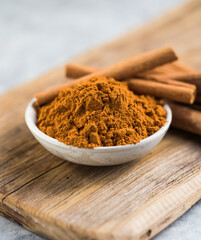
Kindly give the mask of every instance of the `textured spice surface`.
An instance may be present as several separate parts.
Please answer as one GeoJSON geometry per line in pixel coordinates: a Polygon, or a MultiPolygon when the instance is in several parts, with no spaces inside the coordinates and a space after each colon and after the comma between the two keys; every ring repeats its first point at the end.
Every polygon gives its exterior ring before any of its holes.
{"type": "Polygon", "coordinates": [[[97,76],[74,87],[74,89],[63,89],[55,99],[50,103],[40,108],[38,114],[38,122],[37,124],[40,130],[51,137],[55,138],[64,143],[82,148],[92,148],[102,146],[112,146],[136,143],[158,131],[164,124],[166,120],[166,112],[162,106],[164,101],[154,99],[154,97],[141,95],[135,95],[132,91],[128,90],[126,83],[115,81],[114,79],[97,76]]]}

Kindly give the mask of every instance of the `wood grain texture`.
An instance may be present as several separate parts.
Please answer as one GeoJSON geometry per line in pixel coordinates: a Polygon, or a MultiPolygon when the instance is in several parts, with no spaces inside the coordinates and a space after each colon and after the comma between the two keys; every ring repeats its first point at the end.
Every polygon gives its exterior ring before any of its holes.
{"type": "MultiPolygon", "coordinates": [[[[149,239],[167,226],[181,215],[201,198],[201,137],[171,129],[162,142],[150,153],[141,160],[122,165],[111,167],[90,167],[76,165],[59,159],[50,154],[40,146],[27,129],[24,120],[24,113],[26,105],[34,94],[50,86],[66,81],[64,67],[61,67],[49,73],[26,84],[12,90],[0,97],[0,143],[0,213],[24,226],[32,231],[52,239],[149,239]]],[[[200,56],[201,46],[201,2],[196,0],[156,21],[102,47],[98,48],[75,59],[76,63],[97,67],[103,67],[137,53],[167,45],[173,46],[181,57],[182,61],[201,70],[201,60],[200,56]]]]}

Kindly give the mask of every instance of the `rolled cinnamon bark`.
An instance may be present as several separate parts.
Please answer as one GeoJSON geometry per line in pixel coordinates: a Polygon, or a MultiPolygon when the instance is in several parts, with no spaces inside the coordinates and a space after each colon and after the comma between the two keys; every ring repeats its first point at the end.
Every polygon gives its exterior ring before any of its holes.
{"type": "MultiPolygon", "coordinates": [[[[179,86],[194,87],[194,84],[197,88],[197,92],[201,92],[201,73],[188,73],[189,69],[190,68],[186,68],[186,70],[187,71],[181,72],[184,68],[185,65],[177,71],[176,72],[172,71],[171,70],[171,75],[168,69],[168,65],[163,65],[165,66],[159,67],[157,71],[153,70],[143,74],[136,76],[143,79],[154,80],[160,82],[162,82],[179,86]],[[161,69],[159,72],[159,68],[161,69]],[[186,73],[183,72],[188,72],[186,73]]],[[[94,72],[98,70],[98,69],[93,68],[85,66],[81,66],[73,63],[70,63],[66,65],[66,76],[72,78],[81,77],[94,72]]],[[[173,66],[175,67],[171,67],[171,68],[176,69],[177,64],[173,66]]]]}
{"type": "Polygon", "coordinates": [[[186,73],[187,74],[192,74],[197,73],[199,72],[195,69],[184,64],[179,61],[176,61],[169,64],[165,64],[167,65],[161,66],[156,68],[151,71],[153,73],[164,73],[164,71],[167,76],[168,74],[168,77],[171,77],[176,74],[182,74],[186,73]]]}
{"type": "Polygon", "coordinates": [[[191,104],[193,103],[195,99],[196,91],[195,87],[191,86],[193,87],[178,86],[166,83],[158,82],[149,80],[137,79],[129,79],[127,81],[129,89],[134,91],[134,93],[150,95],[156,96],[157,97],[166,98],[170,100],[178,101],[178,102],[191,104]]]}
{"type": "MultiPolygon", "coordinates": [[[[151,74],[147,76],[145,74],[146,79],[149,79],[149,80],[137,79],[133,79],[128,81],[128,85],[130,89],[134,91],[135,93],[153,95],[159,97],[161,97],[180,102],[184,103],[188,103],[192,104],[193,103],[195,99],[196,89],[195,85],[180,81],[177,81],[170,79],[152,76],[151,75],[151,74]],[[149,77],[153,80],[150,81],[149,77]]],[[[90,68],[90,69],[84,66],[75,65],[71,63],[72,64],[67,64],[66,68],[67,70],[67,76],[71,77],[75,77],[77,73],[78,75],[91,73],[92,71],[94,72],[97,70],[90,68]]]]}
{"type": "Polygon", "coordinates": [[[184,82],[171,79],[166,78],[154,77],[153,79],[151,78],[146,78],[147,80],[151,80],[157,82],[168,84],[176,86],[182,86],[180,87],[190,88],[194,90],[195,92],[196,88],[196,85],[184,82]]]}
{"type": "Polygon", "coordinates": [[[158,79],[162,80],[162,78],[168,79],[172,79],[183,82],[196,85],[197,89],[197,92],[201,92],[201,73],[198,71],[178,61],[175,61],[175,62],[164,65],[156,68],[145,73],[139,74],[140,77],[147,79],[153,79],[157,80],[158,79]]]}
{"type": "Polygon", "coordinates": [[[177,80],[193,84],[197,86],[197,92],[200,93],[201,93],[201,73],[196,73],[192,74],[183,74],[183,75],[181,74],[177,76],[174,77],[175,80],[177,80]]]}
{"type": "Polygon", "coordinates": [[[201,135],[201,111],[195,110],[186,106],[179,104],[171,102],[169,104],[172,110],[173,115],[172,126],[187,131],[197,134],[201,135]]]}
{"type": "Polygon", "coordinates": [[[54,99],[62,88],[70,87],[74,87],[74,85],[81,82],[85,80],[87,80],[97,75],[99,75],[109,77],[113,77],[117,80],[120,80],[132,77],[138,73],[149,70],[158,66],[177,60],[177,57],[175,53],[170,47],[166,47],[161,49],[148,52],[125,60],[119,63],[113,65],[109,67],[87,75],[77,79],[78,80],[67,82],[66,84],[56,87],[53,88],[37,94],[35,95],[36,99],[36,103],[39,105],[45,104],[49,102],[54,99]]]}
{"type": "MultiPolygon", "coordinates": [[[[167,78],[174,79],[174,77],[181,77],[186,76],[186,74],[192,75],[196,74],[200,73],[199,72],[177,61],[175,61],[155,68],[151,70],[141,73],[137,74],[136,77],[149,78],[149,79],[152,78],[156,77],[163,78],[163,77],[167,78]]],[[[66,66],[66,76],[69,77],[73,78],[77,78],[77,76],[81,77],[82,76],[89,74],[98,70],[101,70],[99,69],[90,67],[82,65],[78,65],[74,63],[68,63],[66,66]]]]}
{"type": "MultiPolygon", "coordinates": [[[[174,61],[174,62],[169,63],[155,68],[151,70],[147,71],[143,73],[137,74],[138,78],[140,76],[142,76],[143,79],[145,75],[148,76],[163,77],[167,77],[173,79],[174,79],[174,77],[178,78],[183,77],[189,75],[193,76],[199,74],[200,74],[200,72],[178,61],[174,61]]],[[[83,76],[87,74],[89,74],[96,70],[100,70],[100,69],[89,67],[81,65],[78,65],[74,63],[68,63],[66,66],[66,76],[74,78],[76,78],[76,75],[83,76]]]]}
{"type": "MultiPolygon", "coordinates": [[[[172,78],[170,79],[175,80],[178,82],[192,84],[196,86],[197,88],[197,92],[201,92],[201,79],[197,78],[197,75],[199,76],[200,75],[201,77],[200,73],[191,75],[187,74],[186,75],[182,73],[178,74],[177,73],[173,74],[172,72],[171,77],[172,78]]],[[[146,74],[139,76],[145,79],[152,79],[157,81],[158,80],[163,81],[163,79],[166,81],[168,78],[168,76],[164,76],[163,78],[162,74],[161,75],[157,75],[153,73],[154,74],[146,74]]]]}
{"type": "Polygon", "coordinates": [[[84,65],[80,65],[73,63],[68,63],[66,66],[66,76],[72,78],[82,77],[89,74],[99,71],[101,69],[98,69],[90,67],[84,65]]]}
{"type": "Polygon", "coordinates": [[[74,63],[68,63],[66,66],[66,76],[72,78],[78,78],[82,77],[86,75],[94,72],[99,70],[101,69],[89,67],[88,66],[78,65],[74,63]]]}

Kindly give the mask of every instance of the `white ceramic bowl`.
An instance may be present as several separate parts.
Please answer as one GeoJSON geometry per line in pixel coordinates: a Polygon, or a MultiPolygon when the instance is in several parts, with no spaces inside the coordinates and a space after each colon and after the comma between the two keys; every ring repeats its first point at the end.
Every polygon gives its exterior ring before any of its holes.
{"type": "Polygon", "coordinates": [[[122,145],[118,146],[106,147],[97,147],[93,149],[78,148],[73,146],[67,145],[53,138],[52,138],[40,131],[36,125],[37,118],[36,117],[36,111],[34,105],[35,99],[32,99],[28,105],[26,109],[25,116],[25,120],[27,125],[31,132],[34,136],[41,144],[45,148],[50,152],[56,156],[63,159],[79,164],[97,166],[115,165],[125,163],[130,161],[135,160],[143,156],[159,143],[165,135],[170,125],[172,118],[172,113],[170,107],[166,103],[164,107],[167,113],[167,121],[163,127],[158,131],[152,135],[136,144],[122,145]]]}

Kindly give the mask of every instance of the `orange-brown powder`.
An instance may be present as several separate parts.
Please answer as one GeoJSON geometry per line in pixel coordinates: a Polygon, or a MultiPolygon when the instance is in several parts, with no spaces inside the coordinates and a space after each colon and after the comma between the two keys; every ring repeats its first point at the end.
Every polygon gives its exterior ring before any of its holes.
{"type": "Polygon", "coordinates": [[[40,130],[51,137],[55,138],[64,143],[82,148],[92,148],[102,146],[110,146],[123,145],[137,143],[141,140],[151,135],[160,129],[166,121],[166,112],[162,106],[164,101],[154,99],[154,97],[141,95],[142,96],[136,95],[128,89],[126,83],[114,81],[114,79],[97,76],[74,87],[74,89],[65,89],[61,90],[58,96],[50,103],[40,108],[38,114],[38,120],[37,124],[40,130]]]}

